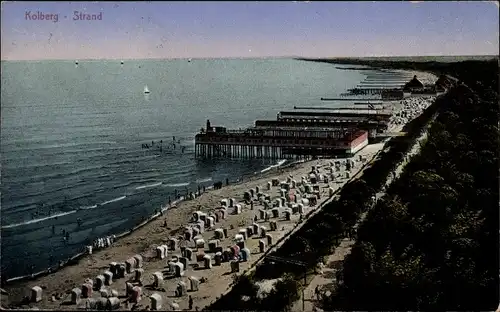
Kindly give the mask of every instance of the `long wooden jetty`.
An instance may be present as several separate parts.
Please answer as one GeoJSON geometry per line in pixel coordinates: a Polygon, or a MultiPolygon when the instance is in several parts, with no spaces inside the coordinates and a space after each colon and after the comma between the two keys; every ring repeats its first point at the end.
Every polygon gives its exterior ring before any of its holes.
{"type": "Polygon", "coordinates": [[[336,119],[327,119],[319,121],[314,119],[292,120],[257,120],[255,123],[255,128],[265,128],[269,127],[278,128],[286,127],[307,128],[336,128],[340,129],[355,128],[368,131],[369,133],[369,137],[373,137],[375,133],[379,133],[388,129],[387,120],[375,120],[367,118],[352,118],[350,119],[344,119],[340,120],[336,119]]]}
{"type": "MultiPolygon", "coordinates": [[[[301,110],[325,110],[342,111],[346,111],[350,110],[357,111],[363,111],[371,110],[375,111],[377,110],[376,108],[362,107],[339,107],[335,108],[321,107],[300,107],[294,106],[294,109],[301,110]]],[[[363,105],[369,105],[373,103],[371,103],[363,103],[363,105]]]]}
{"type": "Polygon", "coordinates": [[[403,84],[377,84],[364,84],[362,83],[358,85],[358,88],[363,89],[381,88],[394,89],[401,88],[405,85],[403,84]]]}
{"type": "Polygon", "coordinates": [[[375,102],[355,102],[352,104],[357,105],[366,105],[370,104],[375,105],[382,105],[384,104],[383,101],[379,101],[375,102]]]}
{"type": "Polygon", "coordinates": [[[408,82],[407,80],[397,79],[392,80],[382,79],[366,79],[361,82],[361,83],[366,84],[373,84],[386,83],[403,84],[403,85],[408,82]]]}
{"type": "Polygon", "coordinates": [[[364,95],[367,94],[371,95],[376,94],[381,94],[385,91],[399,91],[400,89],[392,87],[384,88],[368,88],[370,87],[363,88],[360,87],[356,88],[350,89],[347,91],[354,95],[356,94],[360,94],[364,95]]]}
{"type": "Polygon", "coordinates": [[[327,98],[321,97],[320,100],[323,101],[379,101],[382,99],[378,98],[365,99],[357,98],[327,98]]]}
{"type": "Polygon", "coordinates": [[[303,119],[307,118],[318,119],[329,119],[341,117],[354,117],[369,118],[373,117],[386,118],[390,117],[393,113],[390,111],[385,111],[377,110],[379,111],[355,112],[356,111],[350,112],[310,112],[290,111],[286,111],[278,113],[278,120],[293,119],[303,119]]]}

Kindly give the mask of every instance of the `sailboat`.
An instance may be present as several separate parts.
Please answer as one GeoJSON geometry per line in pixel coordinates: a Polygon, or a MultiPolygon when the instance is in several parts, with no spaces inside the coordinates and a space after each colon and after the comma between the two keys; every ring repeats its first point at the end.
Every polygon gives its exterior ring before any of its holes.
{"type": "Polygon", "coordinates": [[[144,94],[149,94],[150,93],[150,89],[149,91],[147,84],[145,87],[144,85],[144,94]]]}
{"type": "Polygon", "coordinates": [[[192,59],[190,58],[189,57],[188,62],[191,62],[192,59]]]}

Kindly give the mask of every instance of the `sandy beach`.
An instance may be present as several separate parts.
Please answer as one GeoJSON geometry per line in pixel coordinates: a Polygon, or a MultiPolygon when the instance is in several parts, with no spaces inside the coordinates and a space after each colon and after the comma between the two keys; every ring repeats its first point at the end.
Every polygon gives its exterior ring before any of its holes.
{"type": "MultiPolygon", "coordinates": [[[[4,305],[19,302],[23,296],[29,296],[31,287],[40,286],[43,290],[43,301],[19,307],[36,307],[44,309],[78,309],[77,305],[66,304],[70,297],[69,292],[74,288],[80,288],[87,278],[94,279],[108,269],[110,262],[123,262],[138,253],[144,258],[143,286],[153,283],[152,273],[159,271],[163,271],[167,265],[167,260],[156,259],[156,247],[167,243],[168,238],[173,237],[188,223],[193,213],[198,210],[208,212],[220,206],[221,199],[235,198],[243,207],[240,215],[228,214],[227,218],[216,224],[215,228],[228,228],[228,237],[220,241],[220,246],[226,247],[234,244],[234,236],[242,229],[252,225],[255,217],[263,207],[257,202],[252,206],[243,204],[243,193],[258,186],[263,190],[271,179],[285,181],[291,174],[297,181],[310,174],[312,166],[316,166],[324,174],[329,163],[342,159],[322,159],[298,164],[293,168],[280,169],[281,173],[274,174],[239,184],[208,192],[193,200],[179,203],[176,208],[169,209],[165,214],[165,218],[159,218],[128,236],[116,241],[109,249],[100,250],[82,259],[78,265],[66,267],[55,273],[32,281],[15,284],[4,289],[10,294],[1,298],[4,305]],[[52,301],[51,297],[63,293],[62,299],[52,301]],[[164,225],[165,219],[169,220],[165,229],[164,225]]],[[[140,303],[143,308],[149,305],[148,296],[155,292],[161,293],[165,304],[176,301],[183,310],[187,308],[187,296],[175,298],[174,293],[178,282],[182,280],[188,283],[188,277],[207,278],[206,282],[201,284],[198,291],[188,293],[193,297],[194,306],[203,307],[225,292],[233,279],[229,263],[225,262],[220,266],[214,266],[210,269],[198,270],[189,266],[183,277],[167,279],[169,274],[165,274],[164,291],[150,290],[143,287],[143,299],[140,303]]],[[[300,218],[298,213],[292,215],[290,221],[286,221],[281,210],[279,218],[269,218],[270,221],[278,221],[278,230],[269,232],[275,242],[296,226],[300,218]]],[[[305,213],[317,207],[320,203],[328,198],[331,187],[336,190],[342,187],[347,180],[344,167],[335,175],[340,175],[332,183],[318,183],[321,196],[317,205],[306,209],[305,213]]],[[[240,274],[259,258],[259,237],[252,237],[246,240],[246,246],[252,252],[249,261],[241,262],[240,274]]],[[[120,296],[125,296],[125,283],[133,274],[125,278],[115,280],[109,288],[116,290],[120,296]]],[[[358,154],[366,156],[365,163],[380,150],[374,146],[367,146],[358,154]]],[[[271,191],[265,191],[275,200],[280,197],[279,187],[272,187],[271,191]]],[[[206,243],[214,237],[214,229],[201,233],[206,243]]],[[[364,161],[357,161],[350,174],[352,177],[362,166],[364,161]]],[[[269,227],[269,221],[257,220],[257,224],[269,227]]],[[[168,258],[180,254],[179,249],[169,253],[168,258]]],[[[99,292],[94,292],[93,297],[100,297],[99,292]]],[[[203,267],[203,262],[193,262],[203,267]]],[[[206,254],[214,255],[206,249],[206,254]]]]}
{"type": "MultiPolygon", "coordinates": [[[[262,192],[271,196],[271,203],[282,197],[279,185],[267,190],[268,183],[275,179],[281,182],[301,181],[303,176],[308,180],[313,166],[318,169],[317,176],[322,176],[315,184],[320,196],[316,205],[305,208],[305,214],[319,206],[331,196],[331,192],[339,189],[383,148],[383,144],[373,144],[364,148],[350,160],[355,163],[347,177],[346,172],[345,159],[320,159],[296,164],[290,168],[274,169],[261,176],[216,190],[211,190],[192,200],[182,202],[164,212],[163,215],[129,235],[117,240],[111,247],[96,251],[91,255],[87,255],[76,265],[66,267],[50,275],[31,281],[19,282],[5,287],[6,294],[2,294],[2,306],[12,308],[30,308],[76,310],[90,304],[89,299],[83,299],[77,304],[70,303],[72,289],[81,288],[86,279],[95,280],[97,276],[108,270],[111,262],[122,263],[138,254],[143,257],[142,298],[134,309],[145,309],[151,307],[149,296],[156,292],[161,295],[163,303],[161,309],[171,310],[177,307],[182,310],[188,309],[188,295],[193,298],[193,308],[202,308],[214,301],[227,290],[234,278],[229,261],[219,265],[215,265],[214,252],[208,250],[208,242],[214,239],[215,228],[227,229],[227,237],[219,240],[219,245],[224,249],[235,245],[235,235],[256,223],[270,230],[270,221],[277,221],[277,229],[267,233],[272,235],[273,244],[301,224],[299,213],[294,213],[288,221],[284,217],[284,207],[280,208],[279,218],[261,219],[259,210],[265,207],[254,197],[253,206],[244,202],[244,193],[259,187],[262,192]],[[156,247],[167,244],[169,238],[182,236],[184,227],[188,225],[195,211],[212,212],[221,207],[221,200],[232,198],[242,207],[240,214],[234,214],[234,208],[227,208],[227,217],[199,235],[205,240],[204,248],[196,250],[193,239],[179,244],[194,249],[194,258],[181,277],[173,277],[168,270],[168,261],[174,256],[181,257],[180,248],[169,252],[166,259],[157,258],[156,247]],[[189,276],[204,280],[197,291],[188,292],[179,297],[174,296],[179,281],[184,281],[190,290],[189,276]],[[43,295],[41,302],[20,304],[24,296],[31,296],[31,288],[35,286],[41,286],[43,295]],[[210,255],[213,268],[204,270],[203,261],[196,261],[196,253],[210,255]],[[153,281],[154,272],[161,272],[164,279],[163,285],[155,288],[149,286],[153,281]],[[340,167],[330,171],[333,162],[343,162],[340,167]],[[327,183],[322,179],[326,176],[330,178],[327,183]]],[[[392,131],[416,116],[417,112],[429,105],[433,98],[413,97],[406,103],[396,101],[401,104],[394,112],[400,114],[400,119],[393,119],[394,124],[389,127],[392,131]]],[[[126,282],[134,280],[134,272],[124,278],[114,279],[111,285],[105,286],[100,290],[117,291],[121,309],[132,309],[133,304],[127,304],[126,282]]],[[[260,235],[254,235],[245,239],[245,247],[250,250],[250,258],[246,261],[240,262],[239,274],[250,268],[261,255],[259,248],[260,235]]],[[[435,82],[435,76],[430,74],[415,73],[423,83],[435,82]]],[[[98,291],[94,291],[91,297],[97,300],[102,294],[98,291]]],[[[299,190],[298,186],[289,193],[295,193],[299,190]]],[[[266,243],[266,250],[273,246],[266,243]]]]}

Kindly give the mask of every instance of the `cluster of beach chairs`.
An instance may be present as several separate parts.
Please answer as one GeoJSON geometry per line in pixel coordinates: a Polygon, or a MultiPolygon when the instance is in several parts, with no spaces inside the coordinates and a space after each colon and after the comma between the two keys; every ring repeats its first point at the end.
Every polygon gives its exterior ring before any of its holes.
{"type": "Polygon", "coordinates": [[[391,116],[390,121],[391,124],[399,126],[404,125],[418,116],[434,101],[436,97],[420,98],[416,97],[414,98],[408,98],[401,101],[400,104],[402,105],[401,109],[391,116]]]}
{"type": "MultiPolygon", "coordinates": [[[[231,198],[222,198],[218,207],[209,211],[194,211],[180,235],[166,239],[166,243],[158,246],[142,255],[138,254],[122,262],[111,262],[106,270],[92,279],[86,279],[80,286],[71,290],[71,297],[67,304],[72,304],[81,309],[114,310],[130,308],[129,304],[138,306],[144,300],[144,287],[154,292],[148,296],[148,309],[153,310],[180,310],[179,301],[164,298],[167,291],[165,284],[166,279],[175,279],[175,289],[170,297],[175,297],[181,300],[190,292],[196,292],[207,279],[200,270],[209,270],[229,264],[229,273],[240,273],[240,263],[249,261],[253,254],[264,254],[276,241],[280,234],[274,236],[273,232],[279,231],[280,224],[293,224],[292,217],[303,217],[311,210],[317,208],[320,198],[334,196],[335,189],[329,184],[350,178],[350,173],[357,164],[366,162],[366,158],[360,156],[355,159],[340,160],[329,162],[328,166],[312,166],[309,174],[296,180],[293,176],[288,176],[285,180],[273,179],[266,184],[265,189],[256,187],[244,192],[241,201],[231,198]],[[241,215],[246,210],[259,211],[248,224],[240,223],[236,229],[233,225],[223,226],[225,220],[234,215],[241,215]],[[151,261],[164,261],[164,269],[145,274],[144,263],[151,261]],[[250,238],[255,238],[258,242],[253,253],[250,238]],[[147,258],[146,253],[150,253],[154,255],[147,258]],[[122,293],[122,298],[126,298],[125,302],[119,299],[122,293]],[[208,233],[210,239],[204,240],[208,233]]],[[[93,245],[99,248],[111,245],[114,240],[112,236],[97,240],[93,245]]],[[[37,286],[32,289],[32,302],[42,301],[42,289],[37,286]]],[[[190,296],[190,306],[192,306],[192,300],[190,296]]]]}

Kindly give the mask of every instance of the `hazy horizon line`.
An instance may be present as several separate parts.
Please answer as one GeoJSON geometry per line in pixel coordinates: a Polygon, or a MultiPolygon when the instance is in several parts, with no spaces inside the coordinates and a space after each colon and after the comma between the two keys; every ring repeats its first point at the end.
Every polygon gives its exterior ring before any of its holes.
{"type": "Polygon", "coordinates": [[[198,60],[235,59],[277,59],[282,58],[295,59],[299,58],[306,59],[333,59],[352,58],[356,59],[367,58],[385,58],[418,57],[478,57],[476,56],[499,58],[499,55],[493,54],[446,54],[441,55],[389,55],[367,56],[330,56],[318,57],[296,56],[257,56],[247,57],[243,56],[239,57],[230,57],[232,56],[224,57],[162,57],[140,58],[98,58],[58,59],[15,59],[1,59],[2,62],[27,62],[50,61],[101,61],[106,60],[115,61],[160,60],[198,60]]]}

